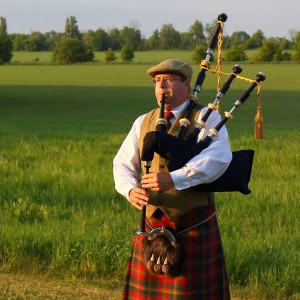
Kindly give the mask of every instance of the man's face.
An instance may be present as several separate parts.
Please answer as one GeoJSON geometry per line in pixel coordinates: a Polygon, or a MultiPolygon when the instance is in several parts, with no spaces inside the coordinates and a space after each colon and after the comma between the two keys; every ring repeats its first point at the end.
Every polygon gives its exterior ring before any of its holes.
{"type": "Polygon", "coordinates": [[[179,106],[187,99],[189,95],[190,85],[190,79],[183,80],[178,74],[159,74],[155,76],[156,83],[155,86],[155,93],[158,105],[160,106],[161,99],[163,94],[167,95],[166,96],[165,107],[166,110],[171,110],[179,106]]]}

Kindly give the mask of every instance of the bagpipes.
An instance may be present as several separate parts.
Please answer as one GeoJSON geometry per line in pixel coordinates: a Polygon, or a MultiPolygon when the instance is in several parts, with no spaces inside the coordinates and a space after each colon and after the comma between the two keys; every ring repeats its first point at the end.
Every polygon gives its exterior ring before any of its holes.
{"type": "MultiPolygon", "coordinates": [[[[201,70],[198,75],[185,115],[180,121],[180,127],[177,136],[173,136],[167,133],[167,123],[164,117],[165,99],[165,95],[161,98],[160,115],[156,123],[156,130],[147,133],[144,138],[141,159],[144,163],[147,174],[150,170],[152,161],[155,153],[164,158],[169,172],[182,168],[189,160],[199,154],[210,145],[218,133],[228,120],[233,118],[232,113],[245,102],[250,95],[254,88],[259,86],[259,82],[264,81],[267,77],[259,71],[249,88],[245,90],[235,103],[229,112],[225,112],[225,117],[213,128],[208,130],[210,133],[203,139],[198,141],[200,132],[205,126],[206,122],[220,100],[227,92],[232,82],[242,71],[241,66],[235,65],[229,78],[218,92],[213,103],[208,105],[208,109],[200,120],[197,120],[193,132],[184,139],[185,132],[190,123],[190,119],[197,100],[197,95],[200,91],[206,75],[205,72],[210,69],[210,65],[209,61],[218,40],[218,37],[227,18],[226,14],[220,14],[218,17],[219,22],[215,33],[207,50],[207,55],[205,60],[201,62],[201,70]]],[[[140,229],[137,233],[149,236],[142,241],[142,250],[146,266],[149,272],[157,275],[164,274],[174,275],[178,274],[179,267],[181,259],[181,250],[174,234],[164,227],[152,229],[148,235],[145,230],[146,214],[146,207],[143,207],[140,229]]],[[[225,192],[238,191],[246,195],[251,192],[248,187],[251,174],[254,152],[253,150],[241,150],[233,152],[231,163],[223,175],[212,183],[206,184],[201,184],[195,187],[198,191],[215,192],[225,192]]]]}

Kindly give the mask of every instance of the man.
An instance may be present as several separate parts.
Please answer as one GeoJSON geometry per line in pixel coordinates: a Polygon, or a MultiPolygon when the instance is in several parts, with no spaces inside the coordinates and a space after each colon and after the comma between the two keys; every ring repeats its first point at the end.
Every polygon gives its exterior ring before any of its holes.
{"type": "MultiPolygon", "coordinates": [[[[140,210],[145,204],[148,224],[153,228],[158,227],[172,228],[176,232],[186,230],[177,236],[181,244],[183,255],[182,267],[179,275],[175,277],[152,275],[148,272],[142,259],[141,244],[144,236],[136,235],[133,244],[132,250],[127,269],[125,286],[123,295],[125,299],[190,299],[216,300],[230,298],[221,241],[215,212],[214,197],[213,193],[199,192],[193,186],[214,181],[224,173],[232,158],[226,127],[222,128],[209,147],[193,158],[183,167],[172,172],[168,172],[164,159],[155,154],[149,174],[140,177],[141,172],[145,171],[140,159],[140,155],[143,145],[143,138],[147,132],[155,130],[155,122],[159,115],[159,108],[137,118],[114,160],[114,176],[116,190],[127,198],[132,206],[140,210]]],[[[188,105],[192,69],[190,65],[180,60],[171,59],[162,62],[147,71],[155,84],[155,95],[159,106],[163,94],[166,95],[165,111],[174,113],[170,120],[172,125],[168,134],[176,135],[179,128],[179,121],[183,116],[188,105]]],[[[192,113],[191,123],[187,130],[186,136],[192,132],[197,119],[201,119],[207,109],[197,104],[192,113]]],[[[219,114],[214,111],[206,123],[206,129],[202,131],[199,138],[208,135],[208,128],[213,128],[220,120],[219,114]]]]}

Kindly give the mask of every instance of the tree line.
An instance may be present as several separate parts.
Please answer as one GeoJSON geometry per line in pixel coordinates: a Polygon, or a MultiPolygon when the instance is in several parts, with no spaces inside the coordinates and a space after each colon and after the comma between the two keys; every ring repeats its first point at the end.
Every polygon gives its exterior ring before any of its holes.
{"type": "MultiPolygon", "coordinates": [[[[67,35],[78,38],[83,41],[95,51],[106,51],[110,48],[115,51],[119,51],[124,45],[128,45],[133,51],[154,50],[166,50],[173,49],[190,50],[200,45],[207,45],[216,27],[217,21],[214,21],[204,26],[198,19],[192,24],[187,32],[180,32],[176,30],[172,24],[165,24],[159,29],[155,29],[150,38],[145,38],[142,34],[137,25],[125,26],[122,29],[114,28],[107,30],[101,28],[84,32],[79,31],[76,18],[72,16],[66,19],[65,32],[50,31],[45,33],[37,32],[33,32],[29,34],[13,33],[9,35],[13,43],[13,51],[53,51],[59,41],[67,35]]],[[[228,49],[235,45],[240,45],[247,49],[259,48],[266,39],[262,30],[259,29],[251,36],[244,31],[239,31],[235,32],[231,35],[224,35],[223,48],[228,49]]],[[[284,37],[274,39],[285,49],[291,49],[294,40],[289,40],[284,37]]]]}
{"type": "MultiPolygon", "coordinates": [[[[126,46],[131,51],[160,50],[178,49],[183,50],[188,50],[195,49],[194,57],[198,57],[196,52],[204,52],[215,31],[217,20],[214,20],[210,23],[203,25],[199,20],[195,20],[189,28],[187,32],[180,32],[176,30],[172,24],[165,24],[159,29],[155,29],[150,38],[145,38],[142,34],[137,25],[125,26],[121,29],[116,28],[112,28],[107,31],[101,28],[84,32],[80,32],[77,22],[76,17],[71,16],[66,19],[64,32],[51,31],[46,33],[36,32],[29,34],[23,34],[17,33],[7,34],[7,26],[5,17],[0,17],[0,46],[4,43],[1,39],[6,39],[5,44],[10,43],[10,48],[14,51],[54,51],[54,59],[59,56],[61,52],[57,48],[65,48],[72,47],[77,49],[76,52],[86,53],[86,57],[78,61],[87,61],[93,59],[93,51],[119,51],[126,46]]],[[[230,35],[223,35],[223,48],[230,50],[227,55],[229,60],[243,60],[247,59],[244,50],[265,47],[261,52],[261,60],[269,61],[276,60],[289,60],[292,58],[286,50],[300,48],[297,44],[300,39],[300,33],[291,31],[291,40],[282,37],[270,38],[266,39],[262,30],[258,29],[254,34],[250,35],[244,31],[237,31],[230,35]],[[272,53],[271,57],[263,53],[267,51],[272,53]]]]}

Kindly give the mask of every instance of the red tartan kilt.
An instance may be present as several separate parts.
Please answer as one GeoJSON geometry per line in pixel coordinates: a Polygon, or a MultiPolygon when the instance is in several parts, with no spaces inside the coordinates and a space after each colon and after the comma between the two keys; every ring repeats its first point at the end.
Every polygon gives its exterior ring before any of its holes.
{"type": "MultiPolygon", "coordinates": [[[[208,221],[193,230],[178,236],[178,239],[182,246],[183,258],[182,270],[181,275],[177,277],[165,276],[152,276],[146,269],[140,252],[142,239],[145,237],[141,235],[136,235],[133,242],[132,248],[127,267],[123,299],[140,300],[157,300],[221,300],[230,299],[224,258],[220,235],[216,215],[208,221]]],[[[171,228],[178,231],[187,228],[204,220],[214,213],[214,205],[210,205],[204,208],[198,208],[173,221],[164,216],[159,220],[152,217],[148,221],[152,227],[162,227],[171,228]]]]}

